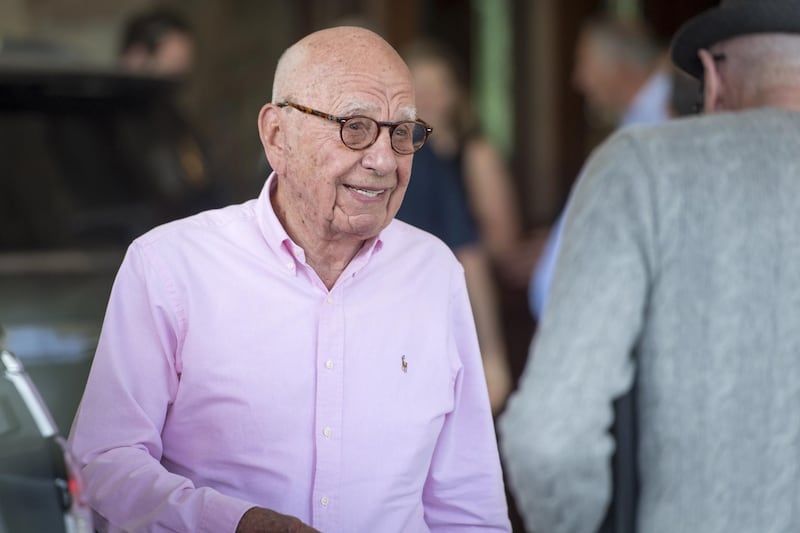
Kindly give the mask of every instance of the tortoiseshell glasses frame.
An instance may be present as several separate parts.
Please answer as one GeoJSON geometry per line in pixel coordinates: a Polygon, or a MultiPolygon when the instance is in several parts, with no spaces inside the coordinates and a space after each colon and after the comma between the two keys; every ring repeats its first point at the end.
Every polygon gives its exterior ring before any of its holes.
{"type": "Polygon", "coordinates": [[[381,128],[385,127],[389,128],[391,146],[394,151],[401,155],[409,155],[419,150],[433,131],[432,127],[422,120],[393,122],[378,121],[369,117],[358,115],[342,117],[323,112],[289,101],[284,101],[276,104],[279,108],[291,107],[303,113],[319,117],[340,124],[340,138],[344,145],[353,150],[364,150],[373,145],[380,135],[381,128]]]}

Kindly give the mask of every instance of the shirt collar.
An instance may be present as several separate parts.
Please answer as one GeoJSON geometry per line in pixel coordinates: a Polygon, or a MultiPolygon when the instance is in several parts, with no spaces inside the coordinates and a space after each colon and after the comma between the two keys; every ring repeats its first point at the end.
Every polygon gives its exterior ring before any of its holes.
{"type": "Polygon", "coordinates": [[[669,118],[668,112],[669,102],[671,95],[671,81],[668,75],[662,69],[658,69],[647,81],[637,94],[634,100],[622,117],[621,126],[626,126],[636,124],[652,124],[664,122],[669,118]]]}
{"type": "MultiPolygon", "coordinates": [[[[293,273],[297,270],[289,265],[305,265],[305,251],[291,239],[275,213],[271,199],[271,193],[277,185],[278,175],[273,171],[268,178],[257,200],[256,209],[259,228],[268,246],[276,255],[293,273]]],[[[368,263],[371,257],[382,249],[383,245],[384,231],[380,234],[366,241],[359,251],[351,261],[345,272],[350,271],[356,272],[362,268],[368,263]]]]}

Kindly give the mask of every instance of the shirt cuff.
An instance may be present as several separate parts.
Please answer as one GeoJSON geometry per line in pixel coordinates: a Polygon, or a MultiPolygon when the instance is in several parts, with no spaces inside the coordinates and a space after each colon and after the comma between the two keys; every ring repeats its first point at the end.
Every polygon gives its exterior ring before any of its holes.
{"type": "Polygon", "coordinates": [[[256,506],[255,504],[239,499],[224,495],[216,491],[210,490],[205,503],[200,523],[200,529],[201,533],[215,533],[226,532],[235,533],[237,527],[242,517],[246,511],[256,506]]]}

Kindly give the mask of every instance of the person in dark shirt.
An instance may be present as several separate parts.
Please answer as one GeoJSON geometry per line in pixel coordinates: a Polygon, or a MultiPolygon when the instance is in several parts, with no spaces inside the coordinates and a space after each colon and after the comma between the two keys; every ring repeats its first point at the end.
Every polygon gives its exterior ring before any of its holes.
{"type": "Polygon", "coordinates": [[[437,43],[419,42],[408,48],[404,54],[414,79],[418,111],[435,129],[436,133],[415,157],[411,180],[397,218],[421,228],[437,236],[451,248],[463,266],[478,333],[492,408],[496,414],[500,411],[510,390],[511,381],[504,338],[502,332],[495,282],[492,271],[492,259],[502,262],[503,257],[516,246],[519,224],[507,171],[499,154],[487,140],[475,132],[463,84],[459,79],[457,61],[447,49],[437,43]]]}
{"type": "Polygon", "coordinates": [[[153,182],[145,184],[156,198],[166,219],[180,218],[208,209],[226,205],[231,202],[217,178],[208,145],[177,102],[178,92],[187,82],[194,67],[196,52],[195,36],[190,23],[179,13],[163,7],[131,16],[123,29],[120,47],[119,65],[128,72],[171,80],[176,84],[174,98],[162,102],[154,119],[158,124],[159,135],[147,142],[147,146],[135,148],[143,151],[142,164],[147,166],[146,176],[158,176],[153,182]]]}

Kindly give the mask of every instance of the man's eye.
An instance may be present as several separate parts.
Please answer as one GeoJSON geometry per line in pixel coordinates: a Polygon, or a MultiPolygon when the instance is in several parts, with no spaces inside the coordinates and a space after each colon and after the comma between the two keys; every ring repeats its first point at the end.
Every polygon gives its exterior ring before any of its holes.
{"type": "Polygon", "coordinates": [[[356,132],[369,129],[369,125],[367,121],[361,120],[351,120],[346,123],[347,129],[356,132]]]}
{"type": "Polygon", "coordinates": [[[398,125],[394,131],[394,136],[399,137],[406,137],[411,135],[410,126],[406,125],[398,125]]]}

